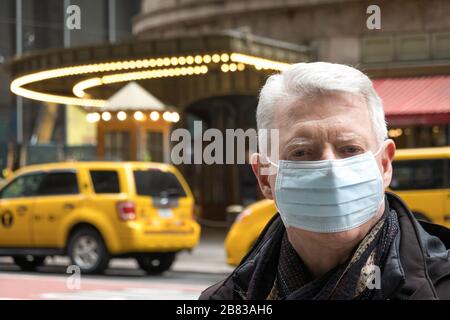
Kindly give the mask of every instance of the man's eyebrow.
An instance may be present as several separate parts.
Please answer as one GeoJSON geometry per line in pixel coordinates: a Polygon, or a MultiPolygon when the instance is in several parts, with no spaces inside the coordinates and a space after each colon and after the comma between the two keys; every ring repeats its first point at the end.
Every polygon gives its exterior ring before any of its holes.
{"type": "Polygon", "coordinates": [[[289,140],[286,144],[286,146],[302,144],[311,143],[313,139],[304,137],[296,137],[294,138],[289,140]]]}
{"type": "Polygon", "coordinates": [[[354,133],[341,133],[336,136],[335,140],[338,141],[342,142],[356,140],[364,140],[364,137],[361,135],[354,133]]]}

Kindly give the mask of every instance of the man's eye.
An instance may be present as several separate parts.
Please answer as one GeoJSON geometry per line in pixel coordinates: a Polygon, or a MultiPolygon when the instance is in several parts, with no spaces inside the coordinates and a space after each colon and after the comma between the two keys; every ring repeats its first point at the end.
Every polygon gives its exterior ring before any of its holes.
{"type": "Polygon", "coordinates": [[[356,154],[364,152],[362,151],[364,150],[360,147],[356,146],[347,146],[341,149],[343,153],[350,154],[356,154]]]}
{"type": "Polygon", "coordinates": [[[305,149],[301,149],[303,150],[295,150],[290,153],[290,158],[294,159],[303,158],[311,154],[311,152],[305,149]]]}

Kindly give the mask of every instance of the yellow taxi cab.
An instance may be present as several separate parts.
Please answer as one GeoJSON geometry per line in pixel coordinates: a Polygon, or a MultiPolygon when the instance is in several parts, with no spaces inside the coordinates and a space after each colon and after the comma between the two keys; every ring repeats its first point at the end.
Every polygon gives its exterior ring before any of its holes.
{"type": "MultiPolygon", "coordinates": [[[[397,149],[393,167],[393,175],[389,190],[400,196],[407,204],[416,218],[425,220],[450,227],[450,147],[439,147],[435,148],[397,149]]],[[[242,259],[252,246],[268,221],[276,214],[277,210],[272,200],[261,200],[247,207],[236,219],[227,235],[225,242],[225,248],[227,255],[227,263],[231,265],[238,265],[242,259]]]]}
{"type": "Polygon", "coordinates": [[[0,255],[13,257],[16,264],[24,270],[32,270],[43,263],[46,256],[59,255],[67,255],[73,264],[79,266],[82,273],[101,273],[108,265],[111,257],[134,257],[142,269],[151,274],[160,273],[170,268],[175,259],[177,252],[195,247],[199,243],[200,227],[193,217],[194,200],[186,181],[175,167],[166,164],[146,162],[67,162],[24,167],[14,173],[0,190],[0,255]]]}
{"type": "Polygon", "coordinates": [[[417,218],[450,227],[450,147],[441,147],[437,148],[400,149],[396,151],[395,161],[393,163],[393,175],[389,190],[399,195],[407,204],[417,218]]]}
{"type": "Polygon", "coordinates": [[[225,242],[225,247],[227,258],[227,263],[234,266],[239,264],[239,263],[252,246],[267,223],[275,214],[277,210],[273,201],[268,199],[263,199],[248,206],[237,216],[226,237],[225,242]]]}

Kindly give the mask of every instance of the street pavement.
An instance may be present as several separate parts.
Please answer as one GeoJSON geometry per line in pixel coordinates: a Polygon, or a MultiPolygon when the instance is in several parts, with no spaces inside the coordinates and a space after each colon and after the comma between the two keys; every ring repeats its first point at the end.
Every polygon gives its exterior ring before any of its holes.
{"type": "Polygon", "coordinates": [[[66,273],[69,260],[65,257],[48,257],[44,265],[35,272],[22,272],[13,263],[11,257],[0,257],[0,299],[85,299],[89,300],[102,299],[164,300],[197,299],[203,289],[223,279],[233,270],[227,265],[223,243],[226,230],[217,228],[204,228],[199,246],[190,252],[182,252],[178,254],[177,259],[171,270],[156,276],[149,276],[139,269],[134,259],[113,259],[104,275],[88,276],[83,274],[79,281],[71,274],[66,273]]]}

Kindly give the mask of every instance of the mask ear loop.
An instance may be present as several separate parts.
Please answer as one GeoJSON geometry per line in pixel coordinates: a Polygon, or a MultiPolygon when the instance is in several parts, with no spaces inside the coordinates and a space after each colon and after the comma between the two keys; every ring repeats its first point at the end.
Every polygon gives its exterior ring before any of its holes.
{"type": "Polygon", "coordinates": [[[266,158],[266,159],[269,163],[277,168],[279,168],[279,165],[273,162],[267,157],[266,158]]]}
{"type": "MultiPolygon", "coordinates": [[[[383,140],[383,141],[377,152],[373,154],[374,158],[378,156],[382,149],[384,149],[384,141],[388,140],[387,139],[383,140]]],[[[385,200],[385,194],[383,194],[383,198],[380,204],[380,207],[381,205],[385,200]]],[[[384,188],[383,189],[384,191],[384,188]]]]}
{"type": "Polygon", "coordinates": [[[279,169],[279,165],[273,162],[266,156],[267,157],[265,157],[268,162],[276,168],[276,172],[272,172],[272,171],[270,167],[264,169],[264,170],[268,169],[268,173],[265,173],[269,175],[273,174],[278,173],[279,169]]]}

